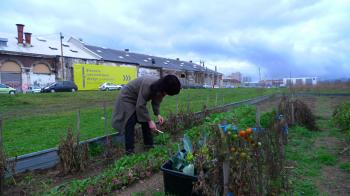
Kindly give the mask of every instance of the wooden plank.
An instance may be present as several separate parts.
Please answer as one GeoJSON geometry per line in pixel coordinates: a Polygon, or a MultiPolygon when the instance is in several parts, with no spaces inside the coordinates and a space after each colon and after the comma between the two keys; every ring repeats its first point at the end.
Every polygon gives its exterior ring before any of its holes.
{"type": "Polygon", "coordinates": [[[2,163],[0,163],[0,195],[3,195],[4,186],[5,182],[5,174],[6,160],[4,156],[5,156],[4,150],[3,139],[3,135],[2,122],[2,118],[0,115],[0,154],[1,158],[0,161],[2,162],[2,159],[4,159],[4,163],[2,163]],[[2,165],[4,166],[1,166],[2,165]]]}

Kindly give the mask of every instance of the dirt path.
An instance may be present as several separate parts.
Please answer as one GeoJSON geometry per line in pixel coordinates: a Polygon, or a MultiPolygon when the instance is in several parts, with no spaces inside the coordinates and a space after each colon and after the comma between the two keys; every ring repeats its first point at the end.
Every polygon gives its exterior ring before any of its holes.
{"type": "MultiPolygon", "coordinates": [[[[350,171],[345,171],[340,168],[341,164],[350,163],[350,149],[345,152],[341,153],[344,149],[350,147],[350,143],[344,139],[345,133],[335,128],[330,121],[335,106],[341,102],[348,101],[349,97],[298,97],[307,104],[315,115],[317,120],[317,125],[321,130],[317,133],[317,137],[312,146],[310,152],[316,156],[320,156],[317,151],[329,152],[330,156],[323,159],[324,162],[331,161],[327,164],[321,164],[320,168],[311,166],[304,168],[303,173],[299,177],[311,180],[312,184],[314,184],[316,189],[315,191],[322,195],[339,196],[346,196],[350,195],[350,171]],[[316,177],[304,177],[305,173],[310,172],[315,172],[316,177]],[[327,160],[328,157],[331,160],[327,160]]],[[[262,102],[258,105],[261,111],[270,111],[274,108],[276,109],[280,98],[274,98],[274,99],[262,102]]],[[[298,186],[309,186],[304,181],[300,181],[298,186]]],[[[297,168],[300,169],[302,162],[297,168]]],[[[310,181],[306,182],[310,183],[310,181]]]]}
{"type": "MultiPolygon", "coordinates": [[[[344,151],[344,149],[350,148],[350,143],[344,139],[344,133],[338,130],[333,127],[327,125],[331,125],[328,121],[321,131],[325,133],[324,136],[317,139],[314,144],[316,147],[328,150],[336,159],[336,164],[328,166],[322,167],[321,172],[321,178],[317,182],[317,186],[321,193],[329,195],[345,196],[350,195],[350,171],[341,170],[340,165],[346,163],[350,163],[350,150],[344,151]]],[[[320,115],[326,119],[330,119],[334,108],[337,104],[346,100],[347,99],[341,98],[334,98],[319,98],[316,103],[318,107],[316,110],[320,115]]]]}
{"type": "Polygon", "coordinates": [[[147,179],[143,180],[140,181],[130,186],[123,190],[116,192],[115,195],[122,196],[129,196],[134,194],[139,195],[148,196],[152,196],[154,193],[159,192],[163,192],[163,175],[160,171],[159,173],[155,174],[151,177],[147,179]]]}
{"type": "Polygon", "coordinates": [[[349,147],[349,143],[341,140],[341,138],[329,137],[325,137],[318,139],[315,143],[316,146],[326,149],[332,152],[332,154],[336,157],[337,161],[335,165],[330,166],[326,166],[321,169],[321,174],[322,178],[316,183],[321,193],[325,193],[329,195],[336,195],[343,196],[350,195],[350,171],[345,171],[339,168],[342,163],[350,163],[350,153],[347,151],[342,153],[343,150],[349,147]]]}

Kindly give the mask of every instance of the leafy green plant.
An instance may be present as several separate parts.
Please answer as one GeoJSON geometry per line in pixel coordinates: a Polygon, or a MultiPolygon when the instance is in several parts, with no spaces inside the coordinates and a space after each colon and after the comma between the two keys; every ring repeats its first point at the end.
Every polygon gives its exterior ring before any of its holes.
{"type": "Polygon", "coordinates": [[[166,160],[168,156],[175,148],[174,146],[168,149],[163,146],[156,146],[156,147],[142,154],[137,154],[130,156],[124,156],[119,159],[110,167],[97,176],[93,176],[85,179],[79,180],[74,180],[66,184],[59,186],[55,187],[49,191],[46,195],[105,195],[110,193],[111,191],[119,189],[140,179],[148,177],[154,172],[158,171],[159,167],[166,160]]]}
{"type": "Polygon", "coordinates": [[[154,140],[155,144],[161,145],[165,145],[169,142],[171,138],[170,134],[166,133],[161,133],[163,134],[158,134],[155,138],[154,136],[154,140]]]}
{"type": "Polygon", "coordinates": [[[182,138],[183,144],[183,149],[180,148],[180,145],[178,145],[178,151],[175,156],[172,157],[173,169],[177,171],[183,172],[185,174],[190,175],[194,175],[193,152],[193,148],[192,143],[188,135],[185,134],[183,140],[182,138]]]}
{"type": "Polygon", "coordinates": [[[103,145],[98,143],[93,143],[89,144],[89,155],[93,157],[99,155],[101,155],[103,153],[104,149],[103,145]]]}
{"type": "Polygon", "coordinates": [[[340,169],[344,171],[350,171],[350,162],[345,162],[347,163],[341,163],[339,166],[340,169]]]}
{"type": "Polygon", "coordinates": [[[269,128],[273,122],[276,116],[276,110],[274,110],[270,112],[266,112],[262,113],[261,117],[260,118],[260,124],[262,128],[269,128]]]}

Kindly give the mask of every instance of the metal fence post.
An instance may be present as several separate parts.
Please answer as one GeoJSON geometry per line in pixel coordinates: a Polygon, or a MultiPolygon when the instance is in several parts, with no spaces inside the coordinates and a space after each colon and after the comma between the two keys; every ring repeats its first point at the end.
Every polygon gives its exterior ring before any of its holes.
{"type": "Polygon", "coordinates": [[[218,94],[216,93],[215,108],[217,106],[218,102],[218,94]]]}
{"type": "Polygon", "coordinates": [[[106,136],[108,131],[107,130],[107,113],[106,106],[106,102],[103,102],[103,106],[104,116],[104,128],[105,134],[106,136]]]}
{"type": "Polygon", "coordinates": [[[224,98],[224,94],[222,94],[222,104],[225,105],[224,98]]]}
{"type": "Polygon", "coordinates": [[[209,107],[209,95],[207,95],[207,98],[206,103],[208,109],[209,107]]]}
{"type": "Polygon", "coordinates": [[[191,100],[190,99],[190,95],[188,93],[188,98],[187,109],[187,113],[191,112],[190,111],[190,104],[191,100]]]}
{"type": "Polygon", "coordinates": [[[78,109],[77,112],[77,134],[76,132],[77,136],[77,141],[79,144],[80,136],[80,109],[78,109]]]}
{"type": "Polygon", "coordinates": [[[176,114],[178,114],[179,110],[179,95],[176,95],[176,114]]]}

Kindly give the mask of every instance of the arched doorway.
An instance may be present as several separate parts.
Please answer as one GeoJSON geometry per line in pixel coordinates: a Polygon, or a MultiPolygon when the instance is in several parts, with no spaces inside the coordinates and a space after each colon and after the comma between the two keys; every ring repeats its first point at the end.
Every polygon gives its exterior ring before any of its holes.
{"type": "Polygon", "coordinates": [[[34,86],[43,87],[54,82],[55,82],[55,75],[50,73],[52,72],[51,71],[48,65],[42,63],[38,63],[34,65],[32,69],[32,73],[30,75],[31,82],[31,86],[34,86]]]}
{"type": "Polygon", "coordinates": [[[5,61],[4,63],[0,64],[0,82],[7,85],[17,89],[18,92],[22,91],[21,87],[22,83],[21,72],[21,66],[17,63],[14,61],[5,61]]]}

